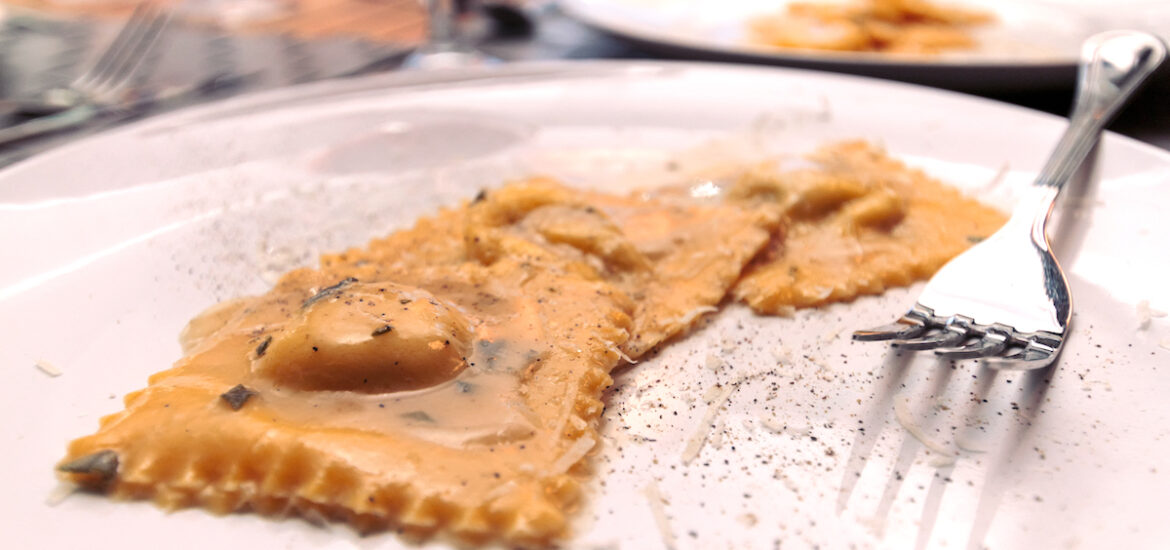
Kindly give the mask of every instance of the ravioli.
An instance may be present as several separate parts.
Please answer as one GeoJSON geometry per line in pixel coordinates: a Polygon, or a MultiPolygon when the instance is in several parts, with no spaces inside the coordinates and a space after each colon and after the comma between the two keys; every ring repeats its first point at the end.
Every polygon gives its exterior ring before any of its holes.
{"type": "Polygon", "coordinates": [[[783,13],[756,17],[749,22],[748,33],[753,42],[776,47],[832,51],[862,51],[895,54],[933,55],[952,50],[972,49],[978,45],[972,33],[975,27],[991,23],[996,18],[990,12],[940,5],[924,0],[856,0],[848,2],[797,2],[789,3],[783,13]]]}
{"type": "Polygon", "coordinates": [[[220,513],[246,510],[346,521],[363,531],[394,529],[423,538],[444,532],[464,541],[543,547],[565,537],[604,405],[599,399],[615,365],[642,355],[688,329],[701,314],[715,310],[730,294],[766,314],[850,299],[927,276],[952,256],[1001,225],[1003,217],[865,144],[856,142],[827,147],[812,157],[815,167],[797,172],[752,171],[714,194],[677,187],[623,197],[573,189],[543,177],[507,184],[359,248],[322,256],[319,268],[292,270],[264,295],[225,302],[194,318],[180,336],[185,355],[172,368],[151,377],[147,388],[126,396],[126,410],[103,418],[97,433],[73,441],[58,468],[64,478],[121,498],[151,498],[166,509],[198,505],[220,513]]]}
{"type": "Polygon", "coordinates": [[[360,249],[322,257],[320,268],[290,271],[268,294],[217,305],[192,321],[181,337],[186,355],[171,369],[152,376],[148,388],[127,396],[125,411],[103,418],[98,433],[73,441],[60,468],[67,479],[125,498],[152,498],[166,509],[197,505],[222,513],[249,509],[268,514],[291,513],[347,521],[362,530],[398,529],[425,536],[445,531],[470,542],[493,540],[537,546],[562,536],[577,498],[584,457],[596,444],[602,389],[612,382],[608,373],[622,358],[637,354],[685,329],[696,315],[721,301],[744,265],[768,240],[778,218],[754,208],[664,202],[572,190],[544,178],[503,186],[462,207],[447,210],[360,249]]]}
{"type": "Polygon", "coordinates": [[[814,307],[880,293],[891,287],[902,286],[927,278],[957,254],[1000,228],[1006,219],[999,211],[984,205],[886,155],[882,150],[864,142],[855,141],[826,146],[811,156],[812,168],[781,173],[766,169],[747,172],[728,190],[728,200],[780,208],[788,224],[783,239],[776,239],[748,266],[733,290],[734,296],[762,314],[788,314],[795,308],[814,307]]]}
{"type": "Polygon", "coordinates": [[[726,204],[660,195],[616,196],[593,192],[570,190],[547,179],[536,178],[489,194],[482,204],[473,205],[468,239],[478,255],[488,259],[501,256],[545,253],[560,254],[580,260],[583,271],[612,283],[632,298],[635,304],[632,336],[620,349],[633,360],[686,329],[702,314],[716,309],[747,263],[777,232],[781,218],[775,210],[747,204],[726,204]]]}

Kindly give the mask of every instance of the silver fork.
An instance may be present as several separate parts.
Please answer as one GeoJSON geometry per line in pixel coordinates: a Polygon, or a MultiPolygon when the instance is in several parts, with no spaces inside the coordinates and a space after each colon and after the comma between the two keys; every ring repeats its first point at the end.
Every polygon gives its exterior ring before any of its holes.
{"type": "Polygon", "coordinates": [[[914,306],[893,324],[853,333],[854,341],[892,340],[895,347],[911,350],[933,350],[941,357],[953,359],[981,358],[988,366],[1001,369],[1035,369],[1053,364],[1064,346],[1072,311],[1069,287],[1061,267],[1051,251],[1046,227],[1058,193],[1091,151],[1106,124],[1166,56],[1166,44],[1152,35],[1134,31],[1110,31],[1090,37],[1083,46],[1074,107],[1069,125],[1046,164],[1002,229],[949,262],[930,280],[914,306]]]}
{"type": "Polygon", "coordinates": [[[45,93],[45,106],[59,108],[60,112],[36,118],[20,124],[0,129],[0,145],[79,126],[108,111],[116,109],[132,79],[168,24],[170,15],[167,10],[148,2],[138,5],[126,23],[96,62],[66,88],[51,90],[45,93]]]}

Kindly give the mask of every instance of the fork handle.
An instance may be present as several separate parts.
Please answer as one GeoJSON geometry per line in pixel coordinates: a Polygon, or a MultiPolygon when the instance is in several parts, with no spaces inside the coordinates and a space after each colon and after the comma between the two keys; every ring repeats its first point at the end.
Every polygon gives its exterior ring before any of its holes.
{"type": "Polygon", "coordinates": [[[1158,37],[1138,31],[1119,30],[1105,32],[1092,36],[1084,43],[1079,66],[1076,98],[1068,127],[1036,180],[1034,185],[1060,189],[1071,177],[1092,149],[1104,127],[1139,86],[1166,57],[1166,45],[1158,37]]]}

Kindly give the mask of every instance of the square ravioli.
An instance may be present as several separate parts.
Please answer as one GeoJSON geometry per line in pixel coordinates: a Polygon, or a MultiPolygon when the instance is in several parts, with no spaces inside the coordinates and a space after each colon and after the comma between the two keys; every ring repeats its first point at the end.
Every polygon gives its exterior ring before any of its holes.
{"type": "Polygon", "coordinates": [[[166,508],[202,506],[221,513],[245,510],[345,520],[363,531],[397,529],[423,537],[443,532],[469,542],[496,540],[518,545],[543,545],[564,536],[585,470],[584,459],[596,444],[602,390],[612,381],[607,373],[628,354],[637,355],[687,327],[696,314],[720,303],[745,263],[766,243],[778,218],[738,206],[673,203],[571,190],[546,179],[511,184],[361,248],[323,257],[319,268],[288,272],[268,294],[220,303],[192,321],[182,335],[185,356],[172,368],[152,376],[148,387],[126,397],[126,410],[103,418],[98,432],[72,442],[59,468],[66,479],[124,498],[151,498],[166,508]]]}
{"type": "Polygon", "coordinates": [[[813,167],[785,172],[763,169],[746,172],[728,190],[728,201],[779,209],[787,223],[782,239],[775,239],[747,267],[732,294],[760,314],[788,314],[794,309],[850,301],[859,296],[878,294],[892,287],[903,286],[928,278],[952,258],[1000,228],[1007,219],[1002,213],[967,197],[960,192],[887,155],[883,150],[864,142],[852,141],[828,145],[809,157],[813,167]]]}

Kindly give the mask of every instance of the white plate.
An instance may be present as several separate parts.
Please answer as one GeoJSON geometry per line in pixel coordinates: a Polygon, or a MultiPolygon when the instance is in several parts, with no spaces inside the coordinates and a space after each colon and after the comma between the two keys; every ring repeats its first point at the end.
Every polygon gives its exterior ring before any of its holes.
{"type": "MultiPolygon", "coordinates": [[[[120,410],[120,398],[180,356],[176,335],[187,319],[216,300],[264,291],[277,271],[311,262],[318,252],[356,245],[509,177],[542,171],[581,185],[617,190],[654,181],[672,159],[688,166],[714,160],[749,160],[771,151],[801,152],[832,139],[862,138],[883,142],[893,154],[991,200],[1006,200],[1035,173],[1064,125],[1058,118],[968,97],[898,84],[791,70],[654,63],[512,65],[495,72],[412,73],[319,84],[240,99],[155,119],[51,152],[0,173],[0,224],[5,260],[0,270],[0,361],[9,373],[0,389],[0,435],[8,454],[0,471],[0,515],[9,548],[73,548],[98,542],[125,549],[270,547],[393,548],[401,543],[391,534],[360,538],[345,527],[316,528],[300,521],[272,521],[248,514],[217,518],[196,509],[168,515],[149,505],[76,494],[53,508],[45,503],[55,484],[51,468],[70,439],[96,430],[98,417],[120,410]],[[36,360],[50,361],[64,374],[52,378],[33,367],[36,360]]],[[[1170,309],[1165,236],[1170,234],[1170,154],[1111,134],[1102,146],[1094,177],[1074,195],[1055,236],[1075,294],[1075,325],[1063,361],[1053,372],[997,376],[963,363],[954,369],[919,356],[900,367],[881,344],[850,344],[848,331],[890,320],[911,302],[914,288],[782,319],[757,317],[731,306],[654,358],[619,373],[604,419],[604,444],[571,547],[658,548],[664,544],[643,491],[652,480],[667,501],[663,510],[679,548],[806,546],[907,547],[917,539],[941,547],[1137,547],[1170,539],[1164,496],[1170,493],[1170,400],[1168,318],[1137,330],[1137,302],[1170,309]],[[742,380],[696,462],[683,466],[680,453],[705,412],[703,397],[715,383],[742,380]],[[965,444],[954,466],[940,466],[896,420],[891,405],[905,398],[929,437],[943,445],[965,444]],[[987,402],[972,402],[970,392],[985,382],[987,402]]]]}
{"type": "Polygon", "coordinates": [[[866,52],[841,52],[783,49],[753,43],[748,39],[747,24],[754,18],[782,13],[787,0],[558,0],[562,8],[572,16],[588,24],[661,53],[692,58],[765,63],[830,70],[890,78],[971,91],[1009,91],[1072,87],[1081,42],[1093,33],[1122,24],[1131,24],[1152,10],[1139,0],[1125,0],[1122,7],[1109,2],[1110,10],[1085,0],[984,0],[967,4],[994,12],[999,21],[972,31],[980,43],[975,50],[950,52],[935,56],[906,57],[866,52]],[[1119,13],[1129,13],[1128,19],[1113,15],[1119,13]]]}

